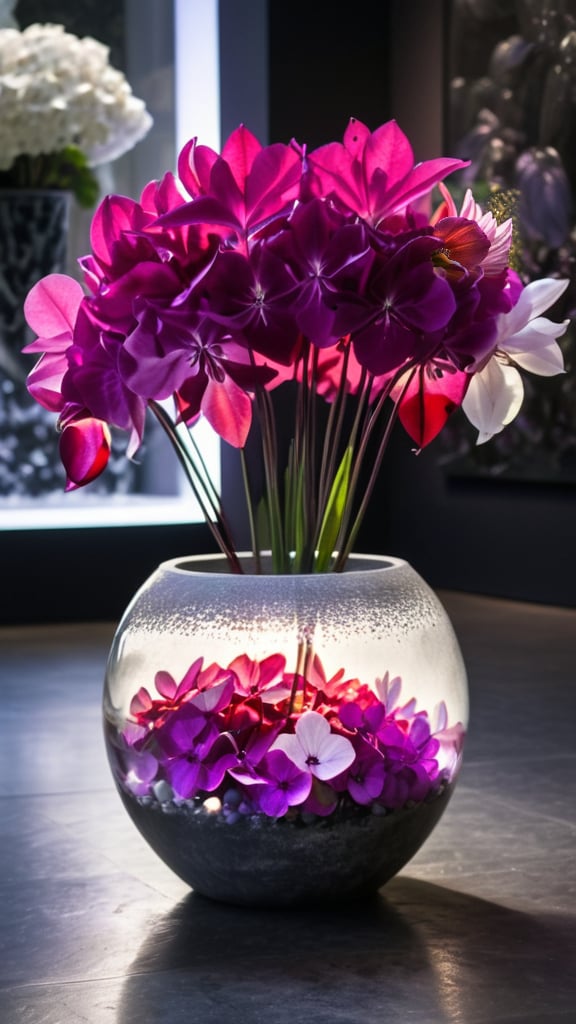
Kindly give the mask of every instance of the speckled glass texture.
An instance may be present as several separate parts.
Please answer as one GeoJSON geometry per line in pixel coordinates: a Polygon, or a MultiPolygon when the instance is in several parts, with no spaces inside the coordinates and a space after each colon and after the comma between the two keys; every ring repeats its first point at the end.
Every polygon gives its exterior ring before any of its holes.
{"type": "Polygon", "coordinates": [[[155,672],[165,670],[179,681],[197,657],[224,666],[243,653],[256,661],[281,652],[295,669],[299,641],[306,637],[321,660],[327,679],[343,668],[347,678],[357,678],[371,686],[388,672],[391,678],[401,676],[403,698],[417,700],[419,708],[430,710],[444,700],[450,722],[468,723],[468,692],[466,672],[457,638],[442,603],[431,588],[406,561],[388,556],[352,555],[345,573],[312,575],[230,574],[221,556],[178,558],[161,564],[133,598],[118,627],[108,658],[104,703],[107,718],[121,728],[128,716],[131,697],[141,687],[152,688],[155,672]]]}

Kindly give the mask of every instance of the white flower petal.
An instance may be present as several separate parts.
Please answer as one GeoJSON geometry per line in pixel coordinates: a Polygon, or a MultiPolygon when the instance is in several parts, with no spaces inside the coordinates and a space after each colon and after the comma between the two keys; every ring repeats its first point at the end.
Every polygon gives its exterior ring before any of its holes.
{"type": "Polygon", "coordinates": [[[351,765],[355,759],[356,755],[353,745],[346,737],[330,733],[323,741],[317,753],[319,763],[310,765],[311,772],[322,781],[327,781],[335,777],[351,765]]]}
{"type": "Polygon", "coordinates": [[[501,314],[498,320],[498,336],[497,347],[502,350],[507,351],[507,342],[525,327],[528,323],[541,315],[544,311],[552,306],[567,288],[569,282],[567,278],[563,280],[544,278],[530,283],[523,289],[515,306],[507,314],[501,314]]]}
{"type": "Polygon", "coordinates": [[[298,740],[308,753],[317,755],[319,746],[330,733],[330,726],[326,719],[319,713],[314,711],[307,711],[302,714],[296,725],[296,735],[298,740]]]}
{"type": "Polygon", "coordinates": [[[477,444],[483,443],[502,430],[517,414],[522,404],[524,391],[521,377],[515,367],[503,364],[496,358],[492,358],[484,368],[473,376],[462,404],[462,409],[469,420],[479,431],[477,444]]]}
{"type": "Polygon", "coordinates": [[[333,778],[352,764],[356,756],[354,748],[347,738],[331,732],[330,723],[319,713],[312,710],[303,713],[296,725],[295,734],[280,734],[269,749],[281,749],[292,762],[301,770],[309,772],[322,781],[326,781],[333,778]]]}
{"type": "Polygon", "coordinates": [[[303,747],[296,736],[292,734],[281,733],[271,745],[270,750],[282,750],[291,761],[302,771],[309,771],[309,766],[306,759],[307,755],[303,747]]]}
{"type": "Polygon", "coordinates": [[[543,376],[553,376],[565,371],[563,352],[555,339],[556,335],[537,330],[535,325],[544,323],[542,319],[537,319],[515,338],[514,344],[507,345],[507,353],[516,365],[529,372],[543,376]]]}
{"type": "Polygon", "coordinates": [[[556,302],[565,291],[569,283],[568,279],[558,279],[545,278],[531,282],[526,286],[521,294],[518,305],[522,304],[522,308],[529,311],[526,322],[539,316],[556,302]]]}

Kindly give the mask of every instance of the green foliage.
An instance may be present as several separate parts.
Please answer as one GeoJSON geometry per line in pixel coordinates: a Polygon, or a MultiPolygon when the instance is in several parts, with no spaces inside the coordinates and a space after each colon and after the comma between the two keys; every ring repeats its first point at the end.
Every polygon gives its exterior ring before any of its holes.
{"type": "Polygon", "coordinates": [[[348,496],[353,453],[352,446],[347,446],[333,482],[326,506],[318,540],[315,567],[315,571],[320,572],[327,571],[340,533],[348,496]]]}
{"type": "Polygon", "coordinates": [[[95,205],[99,197],[99,185],[93,170],[88,166],[85,156],[77,147],[69,146],[59,152],[34,156],[20,155],[8,170],[0,171],[0,187],[10,189],[41,189],[69,191],[74,195],[80,206],[89,209],[95,205]]]}

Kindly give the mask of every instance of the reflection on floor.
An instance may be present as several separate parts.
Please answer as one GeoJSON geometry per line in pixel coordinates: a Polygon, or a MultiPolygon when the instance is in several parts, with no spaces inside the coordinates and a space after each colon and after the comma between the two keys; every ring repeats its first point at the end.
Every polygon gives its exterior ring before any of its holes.
{"type": "Polygon", "coordinates": [[[455,594],[441,594],[460,639],[470,678],[471,722],[462,775],[444,818],[413,861],[370,903],[359,908],[308,912],[247,911],[216,904],[194,896],[149,850],[125,814],[111,781],[101,737],[100,704],[103,666],[114,627],[103,624],[0,629],[0,906],[0,1021],[4,1024],[257,1024],[446,1024],[572,1024],[576,1004],[576,611],[455,594]]]}

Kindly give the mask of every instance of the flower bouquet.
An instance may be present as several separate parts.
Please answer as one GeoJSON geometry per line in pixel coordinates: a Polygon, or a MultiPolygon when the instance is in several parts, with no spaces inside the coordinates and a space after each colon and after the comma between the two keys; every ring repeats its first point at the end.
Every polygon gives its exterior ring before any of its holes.
{"type": "Polygon", "coordinates": [[[142,445],[147,409],[165,428],[217,541],[235,571],[240,568],[226,516],[188,428],[202,415],[242,459],[256,570],[261,549],[271,548],[274,572],[341,571],[353,546],[396,419],[420,448],[430,443],[459,406],[478,429],[481,444],[511,421],[521,407],[523,391],[520,369],[547,375],[563,372],[562,352],[556,341],[569,322],[554,324],[540,315],[566,290],[567,280],[541,280],[525,286],[509,265],[513,222],[498,223],[467,193],[459,211],[441,179],[465,166],[463,161],[441,158],[414,165],[410,144],[394,120],[373,131],[352,118],[341,143],[333,142],[311,152],[298,143],[263,145],[241,125],[225,143],[221,155],[192,139],[180,152],[177,178],[171,172],[145,188],[139,200],[108,195],[95,212],[91,231],[92,253],[80,259],[86,287],[65,276],[46,277],[28,295],[24,310],[36,338],[26,351],[43,353],[27,382],[32,396],[59,416],[60,450],[70,489],[89,483],[105,469],[110,449],[110,426],[127,432],[129,457],[142,445]],[[282,465],[272,397],[276,388],[292,385],[294,397],[288,456],[282,465]],[[257,494],[244,455],[251,430],[261,446],[264,486],[257,494]],[[370,444],[376,452],[362,498],[358,489],[370,444]],[[326,424],[319,430],[318,397],[331,407],[326,424]],[[441,202],[431,209],[432,190],[440,182],[441,202]]]}
{"type": "MultiPolygon", "coordinates": [[[[465,166],[459,159],[438,158],[415,165],[409,141],[393,120],[374,130],[352,118],[342,139],[311,151],[301,143],[262,145],[243,124],[231,134],[220,154],[192,139],[179,154],[178,171],[146,186],[139,200],[107,195],[92,218],[92,252],[80,260],[85,286],[63,275],[48,276],[29,292],[24,311],[37,338],[27,351],[43,354],[28,378],[30,393],[58,416],[61,455],[71,490],[93,480],[106,469],[112,428],[127,432],[131,458],[141,446],[148,412],[165,428],[234,580],[247,568],[234,543],[225,512],[190,430],[201,416],[240,454],[252,543],[249,571],[293,578],[345,573],[395,423],[409,433],[417,451],[431,442],[460,407],[478,430],[479,444],[500,430],[518,413],[522,400],[522,370],[547,375],[564,370],[557,339],[567,327],[542,316],[568,286],[565,280],[542,280],[526,285],[510,264],[512,221],[498,222],[467,193],[458,207],[443,179],[465,166]],[[275,390],[291,395],[290,422],[278,423],[275,390]],[[259,474],[246,457],[247,443],[262,456],[259,474]]],[[[465,722],[439,699],[430,710],[419,701],[433,689],[392,665],[394,644],[373,673],[333,661],[340,649],[337,630],[330,651],[315,651],[312,637],[301,633],[294,664],[273,640],[219,659],[202,649],[202,629],[184,638],[190,653],[177,670],[158,661],[124,699],[125,716],[110,742],[116,775],[127,800],[179,810],[212,809],[228,824],[246,817],[280,820],[336,819],[345,809],[373,817],[424,804],[453,781],[460,761],[465,722]]],[[[371,641],[369,629],[349,652],[356,662],[371,641]]],[[[423,676],[436,670],[430,658],[421,662],[423,676]]]]}

